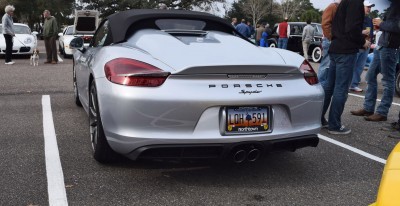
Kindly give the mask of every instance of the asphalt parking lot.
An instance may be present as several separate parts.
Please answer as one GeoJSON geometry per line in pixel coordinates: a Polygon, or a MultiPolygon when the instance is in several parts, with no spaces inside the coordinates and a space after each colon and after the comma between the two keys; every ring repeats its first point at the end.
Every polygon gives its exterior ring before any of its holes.
{"type": "MultiPolygon", "coordinates": [[[[352,133],[344,136],[331,135],[323,128],[320,133],[320,144],[315,148],[304,148],[293,153],[289,152],[272,153],[253,163],[236,164],[226,161],[199,162],[151,161],[141,161],[135,162],[126,160],[110,165],[99,164],[92,158],[87,115],[83,109],[75,106],[73,97],[72,76],[72,59],[67,59],[56,65],[45,64],[43,41],[39,41],[40,62],[38,67],[30,66],[28,58],[14,58],[15,65],[0,64],[0,142],[0,188],[0,205],[89,205],[367,205],[374,202],[385,162],[390,152],[399,140],[387,137],[388,132],[380,130],[382,126],[397,120],[400,107],[400,98],[396,96],[390,111],[387,122],[368,122],[359,117],[350,115],[350,110],[362,107],[364,93],[350,93],[341,121],[352,129],[352,133]],[[56,137],[56,142],[49,143],[48,137],[56,137]]],[[[364,90],[367,85],[363,81],[361,86],[364,90]]],[[[378,98],[383,94],[380,88],[378,98]]],[[[5,61],[3,56],[0,61],[5,61]]]]}

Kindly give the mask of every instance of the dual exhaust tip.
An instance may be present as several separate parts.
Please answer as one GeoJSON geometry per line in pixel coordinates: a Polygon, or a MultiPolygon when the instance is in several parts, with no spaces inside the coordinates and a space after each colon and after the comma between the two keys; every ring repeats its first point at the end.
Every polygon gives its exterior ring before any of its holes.
{"type": "Polygon", "coordinates": [[[233,153],[233,161],[236,163],[241,163],[245,161],[246,160],[250,162],[254,162],[255,161],[260,157],[261,153],[261,151],[260,150],[256,148],[253,148],[249,150],[240,149],[233,153]]]}

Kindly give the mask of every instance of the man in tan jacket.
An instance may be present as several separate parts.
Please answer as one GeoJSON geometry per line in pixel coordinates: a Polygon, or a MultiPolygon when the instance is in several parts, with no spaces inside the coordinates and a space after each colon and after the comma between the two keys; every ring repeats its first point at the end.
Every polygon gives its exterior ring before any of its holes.
{"type": "MultiPolygon", "coordinates": [[[[341,0],[334,0],[334,2],[329,5],[328,6],[324,11],[322,17],[322,27],[323,31],[322,48],[322,58],[318,71],[318,79],[322,86],[324,86],[327,78],[327,69],[329,68],[330,62],[329,55],[328,53],[332,38],[332,32],[331,30],[332,26],[332,22],[334,18],[337,8],[341,0]]],[[[326,119],[325,118],[325,113],[323,113],[322,116],[321,121],[322,127],[327,127],[328,123],[326,119]]]]}

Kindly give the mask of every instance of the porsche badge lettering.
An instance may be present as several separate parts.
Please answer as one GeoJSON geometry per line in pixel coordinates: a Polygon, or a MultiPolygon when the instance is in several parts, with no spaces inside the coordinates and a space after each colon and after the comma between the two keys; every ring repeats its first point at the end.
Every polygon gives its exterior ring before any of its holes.
{"type": "Polygon", "coordinates": [[[283,87],[282,84],[219,84],[221,85],[213,84],[209,84],[209,88],[242,88],[259,88],[276,87],[283,87]]]}

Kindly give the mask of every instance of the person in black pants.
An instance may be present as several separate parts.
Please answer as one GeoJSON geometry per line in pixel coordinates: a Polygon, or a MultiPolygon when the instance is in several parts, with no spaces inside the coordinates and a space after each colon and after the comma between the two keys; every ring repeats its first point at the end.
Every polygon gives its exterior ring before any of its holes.
{"type": "Polygon", "coordinates": [[[15,63],[11,60],[12,56],[13,38],[15,35],[15,33],[13,27],[13,18],[12,18],[15,8],[12,6],[11,5],[7,5],[5,8],[5,12],[6,12],[2,18],[2,32],[4,36],[6,44],[5,64],[10,65],[14,64],[15,63]]]}

